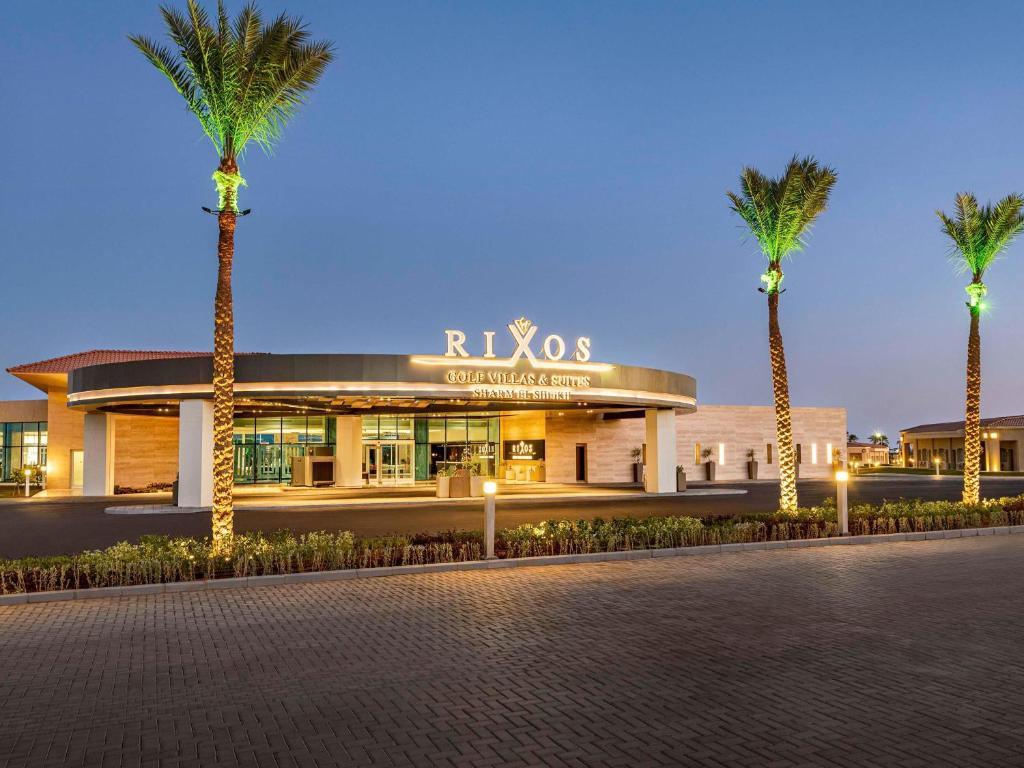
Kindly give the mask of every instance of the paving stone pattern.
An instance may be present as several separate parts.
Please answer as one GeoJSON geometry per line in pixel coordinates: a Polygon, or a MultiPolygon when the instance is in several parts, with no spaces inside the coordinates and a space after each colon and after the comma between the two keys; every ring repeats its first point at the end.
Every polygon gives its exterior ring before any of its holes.
{"type": "Polygon", "coordinates": [[[1024,612],[1024,537],[1011,536],[807,550],[772,551],[490,572],[445,573],[316,584],[0,607],[0,765],[179,766],[1007,766],[1024,765],[1024,612]]]}

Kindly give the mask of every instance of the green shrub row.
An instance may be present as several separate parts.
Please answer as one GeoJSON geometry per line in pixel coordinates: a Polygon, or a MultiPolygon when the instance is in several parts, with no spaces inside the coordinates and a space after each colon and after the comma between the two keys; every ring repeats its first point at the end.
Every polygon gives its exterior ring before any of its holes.
{"type": "MultiPolygon", "coordinates": [[[[480,560],[483,545],[481,532],[456,532],[356,539],[350,532],[318,532],[302,534],[282,530],[271,534],[257,532],[236,534],[227,553],[214,556],[209,539],[144,536],[136,543],[121,542],[105,549],[73,555],[0,560],[0,590],[2,594],[176,582],[218,578],[480,560]]],[[[500,557],[522,557],[830,537],[838,534],[835,505],[831,503],[799,510],[794,516],[778,513],[745,516],[727,520],[684,517],[661,517],[578,520],[554,520],[502,530],[496,534],[496,553],[500,557]]],[[[898,533],[1024,524],[1024,496],[981,501],[977,506],[957,502],[902,500],[875,505],[857,505],[850,509],[850,534],[898,533]]]]}

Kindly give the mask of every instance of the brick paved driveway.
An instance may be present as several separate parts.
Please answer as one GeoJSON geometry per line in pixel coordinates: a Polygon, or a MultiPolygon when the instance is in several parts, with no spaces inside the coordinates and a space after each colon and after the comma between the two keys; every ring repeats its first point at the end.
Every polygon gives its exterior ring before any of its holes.
{"type": "Polygon", "coordinates": [[[827,549],[760,552],[484,573],[472,572],[0,608],[0,765],[398,765],[491,766],[506,765],[919,766],[1024,765],[1023,537],[1012,536],[827,549]]]}

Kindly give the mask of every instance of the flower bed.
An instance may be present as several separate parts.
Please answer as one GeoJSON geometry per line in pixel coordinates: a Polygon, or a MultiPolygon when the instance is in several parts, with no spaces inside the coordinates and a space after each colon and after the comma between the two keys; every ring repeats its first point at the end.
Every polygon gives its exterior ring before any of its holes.
{"type": "MultiPolygon", "coordinates": [[[[123,542],[106,549],[73,555],[0,560],[0,594],[136,585],[333,570],[473,561],[480,559],[483,545],[481,532],[455,532],[357,539],[349,532],[319,532],[303,534],[281,531],[272,534],[244,533],[234,536],[228,553],[214,556],[209,539],[144,536],[135,544],[123,542]]],[[[496,552],[499,557],[525,557],[830,537],[837,535],[836,509],[830,502],[821,506],[802,509],[795,515],[776,513],[748,516],[727,520],[684,517],[661,517],[550,521],[502,530],[496,534],[496,552]]],[[[978,505],[910,500],[855,506],[849,511],[851,535],[917,532],[1024,524],[1024,496],[981,501],[978,505]]]]}

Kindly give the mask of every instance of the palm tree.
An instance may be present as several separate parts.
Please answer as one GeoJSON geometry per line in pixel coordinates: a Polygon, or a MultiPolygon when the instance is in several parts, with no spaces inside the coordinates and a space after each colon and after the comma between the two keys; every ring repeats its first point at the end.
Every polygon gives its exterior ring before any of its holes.
{"type": "Polygon", "coordinates": [[[758,242],[762,253],[767,260],[767,269],[761,277],[762,286],[758,289],[767,295],[769,340],[776,420],[780,478],[780,510],[794,514],[798,506],[795,457],[793,448],[788,379],[778,309],[783,277],[782,259],[804,248],[806,236],[813,222],[826,208],[830,192],[838,177],[833,169],[821,165],[812,157],[799,158],[794,155],[781,178],[771,179],[752,167],[745,167],[740,175],[741,193],[727,192],[732,210],[740,216],[758,242]]]}
{"type": "Polygon", "coordinates": [[[141,35],[128,38],[169,81],[198,120],[220,160],[213,177],[218,193],[218,240],[218,271],[214,311],[213,395],[214,399],[214,487],[212,520],[214,545],[221,548],[232,536],[234,333],[231,279],[239,187],[247,185],[239,171],[238,161],[250,141],[268,152],[280,138],[285,124],[293,116],[332,59],[331,43],[311,40],[302,20],[282,14],[265,25],[258,7],[248,3],[231,24],[222,0],[218,0],[216,27],[196,0],[187,0],[187,15],[166,5],[160,8],[172,47],[167,47],[141,35]]]}
{"type": "Polygon", "coordinates": [[[887,436],[879,432],[875,432],[871,437],[871,441],[874,446],[883,445],[888,446],[888,440],[887,436]]]}
{"type": "Polygon", "coordinates": [[[1024,198],[1016,194],[1009,195],[994,205],[979,206],[976,198],[968,193],[961,193],[957,195],[955,217],[951,218],[941,211],[937,211],[943,230],[953,243],[951,257],[958,272],[970,274],[972,280],[965,289],[969,297],[967,302],[970,318],[970,326],[967,352],[963,502],[970,504],[978,503],[980,493],[980,419],[981,371],[980,315],[985,306],[987,287],[983,281],[986,271],[1003,250],[1024,228],[1024,198]]]}

